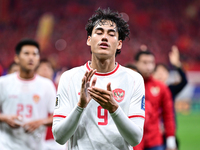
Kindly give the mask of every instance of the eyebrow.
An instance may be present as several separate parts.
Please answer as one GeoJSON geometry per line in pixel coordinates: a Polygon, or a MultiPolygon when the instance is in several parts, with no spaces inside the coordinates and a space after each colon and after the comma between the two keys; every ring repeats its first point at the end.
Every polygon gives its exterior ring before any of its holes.
{"type": "MultiPolygon", "coordinates": [[[[108,29],[108,32],[118,32],[114,29],[108,29]]],[[[96,28],[95,29],[95,30],[99,30],[103,31],[104,29],[100,27],[96,28]]]]}

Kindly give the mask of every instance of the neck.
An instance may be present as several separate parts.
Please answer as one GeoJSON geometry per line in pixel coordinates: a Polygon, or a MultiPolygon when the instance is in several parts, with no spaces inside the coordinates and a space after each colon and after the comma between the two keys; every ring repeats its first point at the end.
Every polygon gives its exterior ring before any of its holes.
{"type": "Polygon", "coordinates": [[[97,70],[97,72],[105,73],[108,72],[112,71],[115,67],[115,59],[108,59],[100,60],[96,58],[92,57],[92,59],[90,67],[97,70]]]}
{"type": "Polygon", "coordinates": [[[35,75],[35,71],[24,71],[20,70],[19,75],[20,78],[25,79],[32,79],[35,75]]]}

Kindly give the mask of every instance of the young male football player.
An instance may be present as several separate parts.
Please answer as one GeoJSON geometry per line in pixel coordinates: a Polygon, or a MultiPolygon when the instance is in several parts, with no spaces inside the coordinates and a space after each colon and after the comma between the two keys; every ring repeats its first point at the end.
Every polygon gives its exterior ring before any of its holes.
{"type": "Polygon", "coordinates": [[[48,116],[48,112],[49,113],[53,114],[55,97],[56,97],[56,91],[52,81],[35,74],[35,70],[39,62],[40,57],[39,52],[39,46],[37,42],[30,39],[26,39],[19,42],[16,47],[16,51],[15,62],[19,65],[20,69],[19,72],[14,73],[4,76],[0,78],[0,132],[1,136],[0,141],[0,150],[43,150],[42,145],[45,136],[46,130],[45,125],[51,125],[53,120],[53,115],[48,116]]]}
{"type": "Polygon", "coordinates": [[[129,34],[128,24],[121,17],[117,12],[114,12],[109,9],[98,9],[94,15],[89,19],[86,28],[88,34],[87,45],[91,47],[91,61],[88,61],[85,65],[71,69],[63,73],[60,80],[58,88],[56,106],[54,113],[53,132],[55,140],[61,144],[68,142],[68,150],[92,150],[96,149],[101,150],[132,150],[132,146],[136,145],[141,141],[143,134],[143,127],[145,114],[144,83],[142,77],[136,72],[122,66],[115,61],[115,56],[120,53],[122,46],[122,42],[129,34]]]}

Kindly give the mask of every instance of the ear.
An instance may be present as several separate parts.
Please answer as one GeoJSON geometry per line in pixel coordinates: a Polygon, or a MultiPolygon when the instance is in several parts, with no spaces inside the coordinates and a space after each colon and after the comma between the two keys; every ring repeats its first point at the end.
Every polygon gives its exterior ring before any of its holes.
{"type": "Polygon", "coordinates": [[[117,49],[121,49],[122,47],[122,40],[119,40],[118,43],[117,49]]]}
{"type": "Polygon", "coordinates": [[[91,46],[91,36],[88,36],[87,41],[87,45],[90,46],[91,46]]]}
{"type": "Polygon", "coordinates": [[[15,63],[19,64],[19,55],[16,54],[14,57],[14,59],[15,63]]]}

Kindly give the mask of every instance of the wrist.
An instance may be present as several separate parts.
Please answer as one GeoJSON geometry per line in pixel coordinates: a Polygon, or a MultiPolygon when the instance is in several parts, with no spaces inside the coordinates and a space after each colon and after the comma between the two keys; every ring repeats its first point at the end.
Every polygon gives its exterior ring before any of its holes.
{"type": "Polygon", "coordinates": [[[77,105],[81,108],[86,108],[87,105],[85,104],[80,103],[82,102],[78,102],[77,105]]]}
{"type": "Polygon", "coordinates": [[[113,113],[118,109],[119,105],[114,105],[111,109],[107,110],[110,112],[108,113],[113,113]]]}
{"type": "Polygon", "coordinates": [[[175,149],[176,147],[176,141],[174,136],[169,136],[168,138],[167,136],[166,143],[167,148],[171,149],[175,149]]]}

